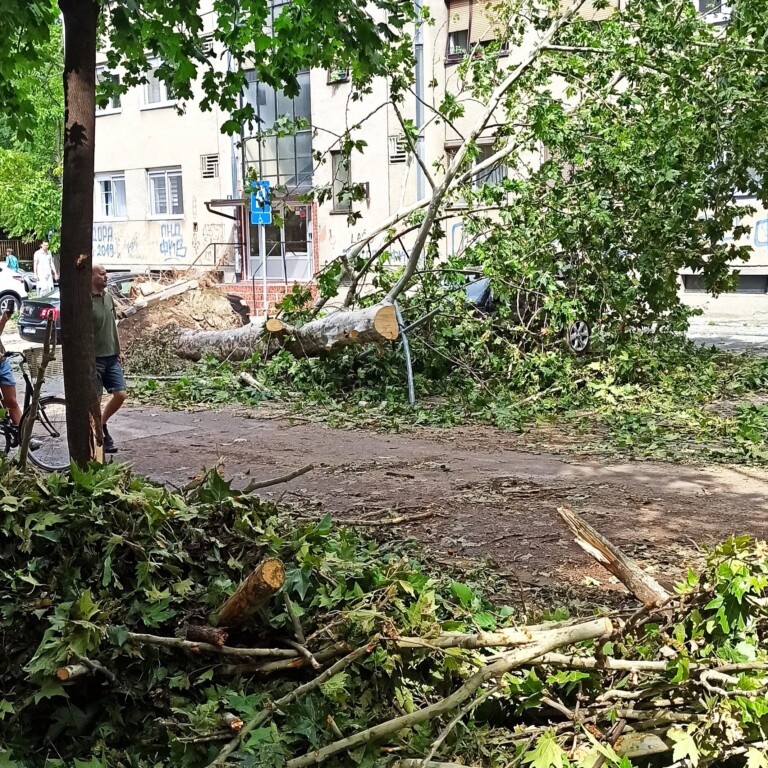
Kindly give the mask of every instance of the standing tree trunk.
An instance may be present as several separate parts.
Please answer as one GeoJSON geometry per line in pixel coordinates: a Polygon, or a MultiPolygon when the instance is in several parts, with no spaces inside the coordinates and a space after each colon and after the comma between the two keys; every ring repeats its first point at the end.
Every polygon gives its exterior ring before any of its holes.
{"type": "Polygon", "coordinates": [[[100,409],[96,391],[91,288],[95,130],[95,67],[99,5],[96,0],[59,0],[65,29],[64,82],[65,118],[62,219],[60,261],[61,321],[64,383],[67,406],[67,429],[71,458],[83,468],[96,454],[96,445],[102,443],[100,409]]]}

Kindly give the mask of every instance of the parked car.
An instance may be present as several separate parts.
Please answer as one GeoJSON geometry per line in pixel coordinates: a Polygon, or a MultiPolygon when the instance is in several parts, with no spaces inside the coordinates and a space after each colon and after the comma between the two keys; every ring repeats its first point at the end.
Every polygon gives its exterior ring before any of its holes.
{"type": "MultiPolygon", "coordinates": [[[[21,306],[18,322],[18,332],[20,337],[26,341],[43,343],[48,319],[51,313],[55,319],[57,342],[61,342],[60,309],[60,293],[58,287],[50,293],[44,296],[26,299],[21,306]]],[[[139,273],[114,273],[108,276],[107,288],[115,298],[124,302],[128,299],[132,285],[139,273]]]]}
{"type": "Polygon", "coordinates": [[[27,292],[22,275],[17,273],[3,265],[0,265],[0,314],[10,310],[15,313],[19,308],[22,302],[27,296],[27,292]]]}
{"type": "Polygon", "coordinates": [[[29,294],[34,291],[37,283],[37,279],[33,271],[20,270],[19,274],[21,275],[26,289],[29,294]]]}
{"type": "MultiPolygon", "coordinates": [[[[464,292],[465,300],[479,312],[486,315],[495,313],[499,304],[493,294],[489,278],[483,275],[482,271],[470,269],[465,276],[466,282],[464,292]]],[[[591,339],[591,327],[585,319],[577,318],[568,327],[563,329],[565,340],[572,351],[578,354],[584,354],[588,351],[591,339]]],[[[537,325],[542,325],[543,315],[537,299],[522,291],[515,302],[515,309],[519,315],[522,323],[527,323],[538,314],[539,318],[537,325]]]]}

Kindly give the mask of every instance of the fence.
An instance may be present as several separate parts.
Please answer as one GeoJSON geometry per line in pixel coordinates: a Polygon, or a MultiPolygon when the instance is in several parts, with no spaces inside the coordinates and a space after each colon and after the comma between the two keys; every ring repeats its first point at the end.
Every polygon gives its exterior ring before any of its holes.
{"type": "Polygon", "coordinates": [[[35,242],[24,242],[19,239],[0,239],[0,259],[4,259],[6,248],[12,248],[15,254],[20,261],[32,261],[34,253],[38,247],[35,242]]]}

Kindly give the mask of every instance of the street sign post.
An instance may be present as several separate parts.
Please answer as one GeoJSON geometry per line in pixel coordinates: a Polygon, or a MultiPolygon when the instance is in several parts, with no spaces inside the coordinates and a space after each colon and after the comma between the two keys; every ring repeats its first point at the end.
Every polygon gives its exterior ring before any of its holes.
{"type": "Polygon", "coordinates": [[[255,182],[251,182],[251,224],[256,225],[268,225],[272,223],[272,216],[270,196],[270,182],[265,180],[255,182]]]}
{"type": "Polygon", "coordinates": [[[265,180],[251,182],[251,224],[259,226],[259,251],[261,259],[263,304],[263,309],[266,317],[268,311],[266,247],[265,226],[272,224],[272,217],[270,187],[270,182],[265,180]]]}

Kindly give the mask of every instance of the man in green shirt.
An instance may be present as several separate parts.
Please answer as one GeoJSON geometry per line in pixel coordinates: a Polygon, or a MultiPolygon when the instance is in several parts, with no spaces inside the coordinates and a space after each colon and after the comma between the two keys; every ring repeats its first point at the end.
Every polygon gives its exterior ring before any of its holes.
{"type": "Polygon", "coordinates": [[[124,358],[120,345],[116,322],[116,312],[113,297],[107,290],[107,272],[103,266],[94,264],[92,270],[92,293],[95,359],[97,379],[97,385],[101,391],[105,388],[112,396],[105,404],[102,413],[103,436],[104,440],[103,447],[105,453],[116,453],[117,449],[107,427],[107,422],[126,401],[126,388],[122,365],[124,358]]]}

